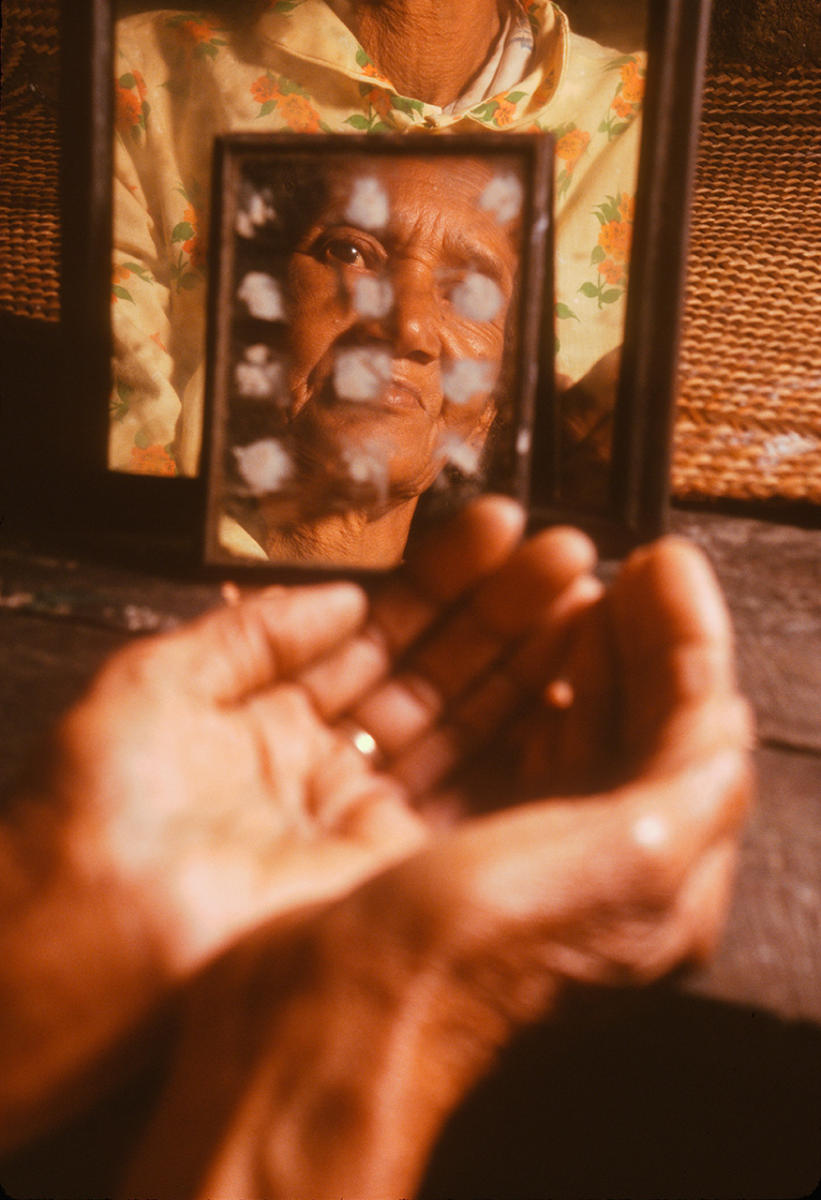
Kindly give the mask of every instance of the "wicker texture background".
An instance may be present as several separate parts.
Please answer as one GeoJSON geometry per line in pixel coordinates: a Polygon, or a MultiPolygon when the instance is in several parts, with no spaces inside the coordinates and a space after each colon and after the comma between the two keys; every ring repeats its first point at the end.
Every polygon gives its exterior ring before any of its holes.
{"type": "MultiPolygon", "coordinates": [[[[821,67],[804,66],[772,71],[772,64],[733,68],[714,56],[707,87],[694,205],[673,466],[673,493],[685,498],[794,499],[821,502],[821,223],[821,67]]],[[[49,323],[59,320],[58,72],[58,3],[53,0],[3,0],[3,103],[0,118],[0,311],[49,323]]]]}
{"type": "Polygon", "coordinates": [[[3,78],[0,117],[0,148],[3,157],[0,178],[0,308],[16,315],[56,321],[59,315],[59,196],[58,83],[59,77],[58,4],[42,0],[4,0],[2,35],[3,78]]]}
{"type": "Polygon", "coordinates": [[[776,84],[741,68],[711,73],[706,90],[692,224],[672,485],[677,496],[754,499],[772,497],[821,501],[821,68],[804,67],[782,72],[776,84]]]}

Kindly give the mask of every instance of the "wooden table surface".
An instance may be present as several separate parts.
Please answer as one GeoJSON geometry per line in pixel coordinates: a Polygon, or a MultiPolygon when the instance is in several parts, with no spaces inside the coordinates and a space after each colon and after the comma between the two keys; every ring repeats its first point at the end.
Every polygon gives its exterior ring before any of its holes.
{"type": "MultiPolygon", "coordinates": [[[[434,1161],[423,1196],[717,1195],[729,1198],[804,1195],[821,1179],[821,531],[733,516],[676,511],[670,526],[701,544],[714,562],[734,615],[741,682],[757,714],[759,796],[743,842],[739,876],[724,942],[712,966],[644,992],[611,994],[606,1002],[580,1000],[557,1041],[556,1026],[523,1039],[449,1130],[434,1161]],[[547,1127],[553,1149],[545,1157],[547,1127]],[[553,1080],[547,1100],[543,1080],[553,1080]]],[[[79,691],[108,652],[134,634],[168,627],[218,602],[217,585],[175,579],[6,544],[0,548],[0,786],[9,783],[38,736],[79,691]]],[[[56,1169],[66,1167],[66,1145],[56,1169]]]]}

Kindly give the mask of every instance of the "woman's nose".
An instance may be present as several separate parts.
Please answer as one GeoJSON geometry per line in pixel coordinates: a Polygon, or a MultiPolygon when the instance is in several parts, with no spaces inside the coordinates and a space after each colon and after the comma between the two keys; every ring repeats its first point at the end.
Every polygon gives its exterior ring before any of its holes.
{"type": "Polygon", "coordinates": [[[385,332],[392,344],[394,353],[397,357],[426,362],[434,360],[440,353],[440,338],[439,317],[436,293],[432,271],[425,265],[414,262],[401,264],[394,273],[391,281],[393,292],[392,305],[385,319],[385,332]]]}

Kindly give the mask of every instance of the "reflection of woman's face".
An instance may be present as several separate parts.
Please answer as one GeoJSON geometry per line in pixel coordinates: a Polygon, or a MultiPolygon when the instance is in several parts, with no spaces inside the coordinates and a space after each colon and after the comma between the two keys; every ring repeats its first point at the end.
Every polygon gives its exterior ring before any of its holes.
{"type": "Polygon", "coordinates": [[[417,495],[431,484],[446,460],[480,449],[496,410],[491,396],[501,367],[505,327],[517,266],[518,196],[515,183],[479,161],[450,158],[430,161],[356,159],[332,171],[329,202],[302,239],[288,266],[291,303],[290,390],[293,398],[292,429],[301,454],[321,467],[354,461],[358,452],[383,464],[385,497],[406,498],[417,495]]]}

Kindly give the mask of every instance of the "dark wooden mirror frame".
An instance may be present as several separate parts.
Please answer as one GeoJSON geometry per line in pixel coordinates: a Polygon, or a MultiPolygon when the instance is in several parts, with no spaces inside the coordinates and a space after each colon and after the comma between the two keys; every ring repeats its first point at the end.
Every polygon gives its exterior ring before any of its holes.
{"type": "MultiPolygon", "coordinates": [[[[203,480],[124,475],[106,470],[109,369],[109,295],[112,222],[111,199],[113,106],[113,13],[111,0],[62,0],[62,31],[63,73],[62,96],[62,187],[63,217],[62,270],[63,390],[59,399],[61,449],[56,476],[44,484],[54,493],[56,514],[71,537],[86,537],[136,561],[172,560],[179,567],[198,563],[204,504],[203,480]]],[[[604,553],[619,553],[663,530],[668,499],[674,392],[691,191],[711,0],[648,0],[648,70],[624,344],[615,415],[610,507],[606,516],[560,505],[547,496],[533,506],[532,524],[570,521],[589,531],[604,553]]],[[[535,464],[556,455],[555,440],[537,421],[535,464]]]]}
{"type": "MultiPolygon", "coordinates": [[[[207,369],[201,472],[205,492],[204,561],[237,571],[284,571],[283,565],[252,563],[224,555],[219,547],[224,420],[230,403],[226,379],[235,319],[232,270],[235,257],[236,184],[243,165],[288,161],[295,155],[364,156],[377,171],[380,159],[417,158],[433,163],[438,158],[481,158],[488,163],[502,162],[507,170],[513,161],[523,188],[520,250],[522,254],[514,309],[517,332],[512,363],[514,421],[509,438],[510,473],[504,482],[504,490],[527,506],[531,471],[533,420],[535,411],[554,412],[552,361],[547,351],[552,344],[553,180],[554,171],[553,138],[548,134],[531,134],[513,138],[502,133],[433,137],[423,134],[310,134],[245,132],[224,135],[216,139],[212,188],[209,270],[207,369]],[[518,435],[521,431],[529,435],[523,446],[518,435]]],[[[417,529],[420,514],[413,519],[417,529]]]]}

